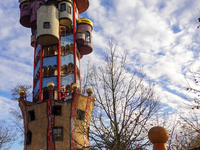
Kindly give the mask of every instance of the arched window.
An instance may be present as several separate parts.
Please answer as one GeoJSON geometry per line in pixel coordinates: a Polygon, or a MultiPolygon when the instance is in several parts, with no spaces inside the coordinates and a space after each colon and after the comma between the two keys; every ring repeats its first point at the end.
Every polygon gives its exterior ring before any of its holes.
{"type": "Polygon", "coordinates": [[[54,76],[58,75],[58,69],[56,65],[55,64],[53,68],[54,72],[54,76]]]}
{"type": "Polygon", "coordinates": [[[49,56],[53,56],[54,55],[54,51],[52,47],[53,46],[49,46],[48,48],[49,56]]]}
{"type": "Polygon", "coordinates": [[[85,32],[85,38],[87,43],[90,43],[91,42],[90,38],[90,34],[87,30],[87,32],[85,32]]]}
{"type": "Polygon", "coordinates": [[[63,45],[61,48],[61,55],[63,55],[64,57],[65,53],[65,47],[63,45]]]}
{"type": "Polygon", "coordinates": [[[44,88],[43,91],[43,100],[49,99],[49,93],[48,88],[44,88]]]}
{"type": "Polygon", "coordinates": [[[48,51],[47,47],[44,47],[43,49],[44,57],[48,56],[48,51]]]}
{"type": "Polygon", "coordinates": [[[27,133],[26,145],[30,145],[32,140],[32,133],[29,129],[27,133]]]}
{"type": "Polygon", "coordinates": [[[53,47],[54,51],[54,55],[57,55],[58,54],[58,50],[56,45],[53,47]]]}
{"type": "Polygon", "coordinates": [[[70,63],[68,65],[68,71],[67,69],[68,73],[70,73],[74,72],[74,64],[70,63]]]}
{"type": "Polygon", "coordinates": [[[53,76],[54,73],[53,70],[52,66],[49,66],[47,70],[47,75],[48,77],[53,76]]]}
{"type": "Polygon", "coordinates": [[[63,76],[67,74],[67,65],[65,65],[61,67],[61,76],[63,76]]]}
{"type": "Polygon", "coordinates": [[[43,68],[43,77],[47,77],[47,67],[45,65],[43,68]]]}
{"type": "Polygon", "coordinates": [[[66,53],[66,55],[69,54],[69,47],[68,43],[65,47],[66,53]]]}
{"type": "Polygon", "coordinates": [[[73,53],[74,45],[72,42],[70,45],[69,52],[72,53],[73,53]]]}

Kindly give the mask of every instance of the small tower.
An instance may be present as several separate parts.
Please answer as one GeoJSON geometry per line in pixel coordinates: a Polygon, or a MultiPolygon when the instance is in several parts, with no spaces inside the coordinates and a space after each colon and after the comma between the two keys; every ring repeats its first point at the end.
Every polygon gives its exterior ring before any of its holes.
{"type": "Polygon", "coordinates": [[[88,95],[87,96],[80,94],[81,81],[80,68],[80,59],[85,55],[91,53],[93,49],[92,44],[92,35],[93,23],[89,19],[83,18],[79,19],[79,14],[85,12],[89,6],[89,0],[19,0],[20,16],[20,21],[21,25],[31,29],[31,45],[34,49],[33,90],[33,98],[32,102],[29,102],[24,99],[24,91],[20,91],[19,105],[21,109],[24,120],[25,137],[24,144],[24,150],[62,150],[89,149],[90,144],[88,136],[90,120],[95,100],[91,95],[93,90],[88,89],[88,95]]]}

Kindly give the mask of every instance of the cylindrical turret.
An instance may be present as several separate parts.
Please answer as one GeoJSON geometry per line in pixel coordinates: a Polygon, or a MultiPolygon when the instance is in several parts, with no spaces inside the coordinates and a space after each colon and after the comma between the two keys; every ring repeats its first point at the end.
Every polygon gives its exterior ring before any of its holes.
{"type": "Polygon", "coordinates": [[[43,46],[51,45],[56,44],[58,44],[59,38],[59,24],[58,17],[59,19],[58,10],[54,5],[41,5],[37,11],[37,43],[43,46]]]}
{"type": "Polygon", "coordinates": [[[72,24],[72,4],[71,0],[66,0],[68,1],[62,1],[60,2],[58,7],[60,11],[60,15],[59,20],[60,25],[69,26],[72,24]]]}
{"type": "Polygon", "coordinates": [[[30,2],[27,0],[23,0],[20,4],[19,8],[20,6],[20,22],[22,26],[30,28],[28,27],[30,27],[30,23],[31,9],[31,2],[30,2]]]}
{"type": "Polygon", "coordinates": [[[82,19],[78,19],[78,29],[76,35],[76,43],[77,41],[79,51],[81,55],[85,55],[91,53],[93,49],[92,42],[92,33],[93,25],[92,21],[88,20],[90,19],[80,18],[82,19]]]}
{"type": "Polygon", "coordinates": [[[37,0],[35,1],[31,4],[31,20],[30,18],[31,28],[32,28],[36,29],[36,25],[37,15],[37,10],[39,7],[40,6],[45,3],[41,0],[37,0]]]}

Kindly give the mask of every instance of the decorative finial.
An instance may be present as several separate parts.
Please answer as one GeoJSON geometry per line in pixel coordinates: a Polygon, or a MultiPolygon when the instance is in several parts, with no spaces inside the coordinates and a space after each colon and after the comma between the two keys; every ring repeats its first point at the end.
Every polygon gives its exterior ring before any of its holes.
{"type": "Polygon", "coordinates": [[[93,91],[90,87],[88,90],[87,88],[87,93],[89,96],[94,93],[93,92],[93,91]]]}
{"type": "Polygon", "coordinates": [[[93,97],[93,100],[96,101],[96,97],[93,97]]]}
{"type": "Polygon", "coordinates": [[[149,131],[148,135],[149,139],[151,142],[151,143],[155,144],[162,143],[166,143],[168,139],[169,136],[167,131],[164,127],[156,126],[157,127],[152,127],[149,131]]]}
{"type": "Polygon", "coordinates": [[[54,83],[53,82],[49,82],[47,85],[47,86],[49,89],[53,89],[54,87],[54,83]]]}
{"type": "Polygon", "coordinates": [[[19,93],[20,96],[24,96],[25,95],[25,91],[24,90],[20,90],[19,93]]]}
{"type": "Polygon", "coordinates": [[[79,88],[78,84],[74,83],[72,85],[72,90],[78,90],[79,88]]]}

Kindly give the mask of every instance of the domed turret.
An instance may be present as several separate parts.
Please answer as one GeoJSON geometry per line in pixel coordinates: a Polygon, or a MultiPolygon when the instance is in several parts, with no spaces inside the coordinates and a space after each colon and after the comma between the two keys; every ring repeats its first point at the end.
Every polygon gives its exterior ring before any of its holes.
{"type": "Polygon", "coordinates": [[[84,12],[88,9],[89,5],[89,0],[76,0],[76,4],[78,8],[79,12],[79,13],[83,13],[84,12]]]}

